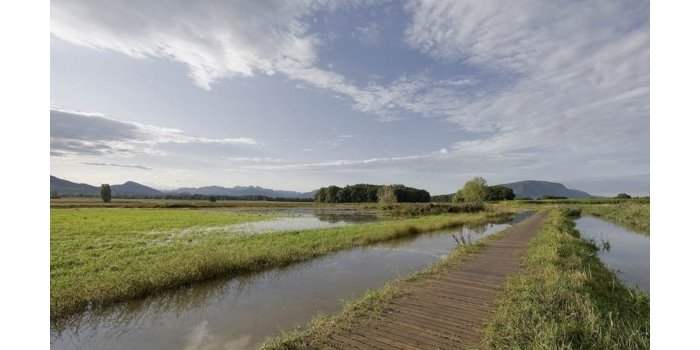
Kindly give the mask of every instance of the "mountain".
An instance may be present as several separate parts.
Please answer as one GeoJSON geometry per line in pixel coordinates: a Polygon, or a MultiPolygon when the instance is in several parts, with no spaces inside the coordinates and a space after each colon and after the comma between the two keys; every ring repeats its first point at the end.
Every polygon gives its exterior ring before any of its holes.
{"type": "Polygon", "coordinates": [[[112,195],[116,197],[118,196],[135,197],[147,197],[162,196],[163,194],[162,192],[147,186],[132,181],[128,181],[123,184],[119,185],[111,185],[112,195]]]}
{"type": "Polygon", "coordinates": [[[301,192],[269,189],[256,186],[237,186],[228,188],[219,186],[205,186],[207,187],[191,188],[181,188],[171,191],[171,193],[184,194],[192,194],[220,196],[229,196],[233,197],[242,196],[261,196],[281,198],[313,198],[315,192],[301,192]]]}
{"type": "Polygon", "coordinates": [[[93,186],[86,184],[80,183],[76,183],[53,176],[50,176],[50,189],[52,193],[56,193],[63,196],[72,195],[97,196],[99,193],[99,187],[93,186]]]}
{"type": "Polygon", "coordinates": [[[566,188],[563,184],[554,182],[531,180],[503,184],[501,185],[510,188],[514,191],[516,198],[528,197],[533,199],[545,196],[552,196],[572,198],[582,198],[591,197],[591,195],[583,191],[566,188]]]}
{"type": "MultiPolygon", "coordinates": [[[[91,185],[73,182],[53,176],[50,176],[50,189],[52,193],[55,193],[61,196],[98,196],[100,191],[100,187],[91,185]]],[[[112,193],[112,197],[144,197],[161,196],[163,193],[147,186],[131,181],[128,181],[123,184],[111,185],[112,193]]]]}

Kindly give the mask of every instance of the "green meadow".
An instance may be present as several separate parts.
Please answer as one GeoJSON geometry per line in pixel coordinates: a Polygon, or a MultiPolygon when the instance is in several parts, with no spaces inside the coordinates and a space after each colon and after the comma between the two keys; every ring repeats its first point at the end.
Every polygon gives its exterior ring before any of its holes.
{"type": "Polygon", "coordinates": [[[479,223],[508,216],[511,212],[506,210],[492,210],[475,213],[433,215],[413,218],[400,218],[342,227],[250,235],[238,234],[208,228],[269,219],[270,215],[227,211],[183,209],[101,208],[58,209],[51,209],[51,319],[60,318],[83,310],[89,306],[96,306],[144,296],[162,290],[226,275],[252,272],[301,261],[339,250],[470,223],[479,223]]]}

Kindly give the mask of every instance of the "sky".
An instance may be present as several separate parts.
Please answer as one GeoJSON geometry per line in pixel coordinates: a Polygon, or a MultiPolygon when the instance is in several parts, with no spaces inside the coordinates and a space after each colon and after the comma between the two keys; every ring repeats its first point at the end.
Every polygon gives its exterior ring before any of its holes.
{"type": "Polygon", "coordinates": [[[308,191],[331,184],[398,183],[423,188],[434,194],[453,192],[471,177],[482,176],[491,184],[531,179],[555,181],[595,194],[606,195],[622,192],[640,195],[649,194],[649,2],[641,0],[540,1],[528,0],[352,1],[316,0],[196,1],[56,0],[51,2],[51,174],[68,180],[93,184],[135,181],[161,189],[213,185],[254,185],[277,189],[308,191]]]}

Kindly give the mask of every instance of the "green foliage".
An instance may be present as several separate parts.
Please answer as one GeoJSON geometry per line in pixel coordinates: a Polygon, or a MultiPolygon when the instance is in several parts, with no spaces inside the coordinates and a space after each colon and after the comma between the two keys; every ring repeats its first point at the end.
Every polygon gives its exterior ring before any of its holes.
{"type": "Polygon", "coordinates": [[[496,313],[486,328],[483,348],[491,349],[648,349],[650,332],[649,297],[643,294],[626,288],[618,282],[614,274],[607,269],[596,256],[596,246],[580,239],[572,221],[566,215],[565,211],[555,210],[542,230],[531,243],[525,263],[525,271],[509,280],[499,301],[496,313]]]}
{"type": "Polygon", "coordinates": [[[379,192],[378,197],[378,202],[382,204],[391,204],[396,203],[398,202],[395,191],[391,186],[383,186],[379,192]]]}
{"type": "Polygon", "coordinates": [[[414,204],[392,205],[391,204],[383,205],[380,209],[387,211],[392,215],[397,216],[414,216],[433,215],[451,213],[469,213],[481,211],[485,209],[484,204],[460,203],[440,203],[442,204],[433,203],[423,204],[416,203],[414,204]]]}
{"type": "Polygon", "coordinates": [[[100,196],[103,202],[107,203],[111,202],[112,196],[111,192],[111,188],[109,184],[102,184],[100,190],[100,196]]]}
{"type": "Polygon", "coordinates": [[[413,188],[402,185],[390,185],[386,186],[367,184],[358,184],[354,185],[349,185],[342,188],[335,186],[322,187],[317,193],[315,197],[316,201],[322,203],[375,203],[380,201],[380,191],[385,196],[385,200],[390,200],[383,203],[393,203],[391,196],[395,197],[396,202],[430,202],[430,195],[427,191],[413,188]]]}
{"type": "Polygon", "coordinates": [[[545,195],[541,197],[540,198],[540,199],[545,200],[563,200],[569,198],[564,196],[563,196],[545,195]]]}
{"type": "Polygon", "coordinates": [[[324,187],[322,188],[320,188],[316,193],[314,197],[314,201],[317,202],[321,203],[328,202],[327,198],[328,188],[324,187]]]}
{"type": "Polygon", "coordinates": [[[632,198],[629,194],[625,193],[620,193],[614,198],[625,199],[630,199],[632,198]]]}
{"type": "Polygon", "coordinates": [[[212,195],[213,196],[209,196],[208,199],[209,202],[214,203],[217,201],[217,197],[212,195]]]}
{"type": "Polygon", "coordinates": [[[475,177],[464,184],[463,188],[458,191],[455,195],[453,199],[454,202],[462,202],[474,204],[482,204],[486,198],[487,192],[487,183],[485,179],[481,177],[475,177]]]}
{"type": "Polygon", "coordinates": [[[454,194],[447,194],[443,195],[439,195],[431,196],[431,202],[441,203],[452,202],[453,200],[454,194]]]}
{"type": "Polygon", "coordinates": [[[515,197],[514,191],[510,188],[500,185],[494,186],[488,186],[486,189],[486,195],[485,200],[488,201],[513,200],[515,197]]]}

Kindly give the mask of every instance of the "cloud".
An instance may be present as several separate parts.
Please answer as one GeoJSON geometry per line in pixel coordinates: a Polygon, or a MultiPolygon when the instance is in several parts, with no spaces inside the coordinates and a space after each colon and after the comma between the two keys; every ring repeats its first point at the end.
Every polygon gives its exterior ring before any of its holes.
{"type": "MultiPolygon", "coordinates": [[[[514,2],[505,0],[479,1],[474,0],[410,1],[404,9],[409,21],[402,38],[407,46],[437,62],[462,67],[445,79],[422,72],[408,72],[393,81],[358,85],[350,78],[331,70],[333,61],[320,67],[317,51],[324,36],[311,32],[308,23],[318,12],[346,5],[330,1],[312,0],[288,2],[262,1],[240,2],[224,1],[182,2],[77,1],[52,1],[51,34],[75,44],[119,52],[137,58],[157,57],[184,63],[196,85],[208,90],[215,81],[233,77],[280,73],[304,86],[314,87],[348,99],[356,110],[390,121],[417,115],[446,120],[465,132],[465,140],[453,144],[447,153],[419,159],[438,168],[460,173],[467,169],[486,172],[511,167],[556,177],[595,171],[612,174],[647,174],[649,165],[649,2],[636,0],[559,2],[528,0],[514,2]]],[[[52,138],[52,152],[130,152],[145,131],[148,140],[174,139],[200,143],[225,141],[187,136],[178,131],[131,126],[105,136],[90,130],[91,137],[52,138]],[[130,141],[114,140],[128,134],[130,141]]],[[[273,167],[308,169],[377,166],[402,162],[401,157],[269,165],[273,167]]],[[[359,25],[358,33],[372,34],[372,27],[359,25]]],[[[245,144],[246,139],[228,139],[233,143],[245,144]]],[[[255,166],[266,166],[261,158],[255,166]]]]}
{"type": "Polygon", "coordinates": [[[137,152],[152,152],[154,146],[160,144],[205,144],[240,145],[256,145],[257,143],[254,139],[245,137],[235,138],[210,138],[187,135],[183,131],[176,129],[123,121],[110,118],[98,113],[88,113],[51,109],[50,114],[51,138],[51,156],[80,155],[99,155],[116,154],[127,155],[137,152]]]}
{"type": "Polygon", "coordinates": [[[447,152],[444,148],[439,151],[424,154],[403,156],[385,157],[379,157],[356,160],[334,160],[317,162],[295,163],[286,163],[280,164],[282,160],[275,160],[271,162],[260,161],[260,163],[267,163],[269,164],[253,165],[244,166],[240,168],[251,170],[322,170],[346,168],[350,168],[354,169],[363,168],[367,169],[370,168],[380,169],[388,166],[405,165],[410,162],[421,160],[435,159],[441,157],[447,152]]]}
{"type": "Polygon", "coordinates": [[[125,168],[131,168],[145,170],[152,170],[152,168],[140,165],[132,164],[121,164],[111,163],[89,162],[83,162],[82,164],[94,166],[116,167],[125,168]]]}
{"type": "Polygon", "coordinates": [[[66,0],[51,3],[51,30],[54,35],[72,43],[100,49],[114,50],[136,58],[161,57],[184,63],[189,67],[191,79],[199,86],[208,90],[214,81],[235,76],[249,76],[259,73],[275,73],[281,65],[309,66],[316,58],[314,50],[316,39],[307,32],[307,27],[301,19],[321,7],[334,6],[331,2],[322,0],[274,1],[235,1],[215,0],[203,2],[195,2],[183,0],[153,1],[144,2],[119,0],[99,1],[66,0]]]}
{"type": "MultiPolygon", "coordinates": [[[[412,17],[404,38],[409,45],[436,59],[458,62],[470,68],[496,72],[507,79],[478,94],[458,94],[447,88],[444,93],[418,94],[409,98],[416,112],[426,108],[469,131],[486,133],[490,135],[458,143],[453,146],[466,152],[497,155],[518,153],[540,159],[549,158],[561,167],[567,162],[577,162],[581,165],[601,159],[614,159],[626,166],[648,167],[649,131],[649,50],[648,1],[626,1],[550,2],[546,1],[414,1],[407,9],[412,17]]],[[[629,169],[633,172],[645,169],[629,169]]]]}

